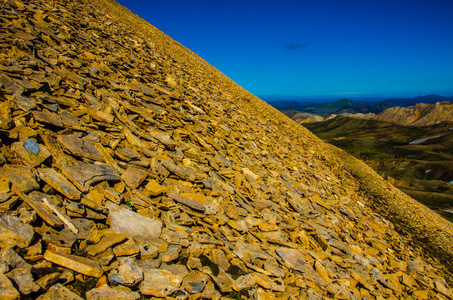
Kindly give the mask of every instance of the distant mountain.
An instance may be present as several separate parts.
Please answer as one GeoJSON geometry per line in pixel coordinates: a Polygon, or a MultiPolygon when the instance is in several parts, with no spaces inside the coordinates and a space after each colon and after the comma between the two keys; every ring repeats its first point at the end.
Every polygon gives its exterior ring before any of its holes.
{"type": "Polygon", "coordinates": [[[302,103],[295,101],[287,101],[275,103],[269,103],[278,109],[282,111],[297,111],[326,117],[335,114],[342,114],[347,113],[351,114],[358,113],[377,113],[381,112],[389,107],[383,103],[379,103],[375,105],[371,105],[369,104],[356,102],[346,98],[344,98],[333,102],[325,103],[313,105],[307,105],[307,103],[302,103]]]}
{"type": "Polygon", "coordinates": [[[379,120],[397,123],[402,125],[425,126],[439,123],[447,121],[453,121],[453,102],[448,101],[444,102],[438,102],[434,104],[419,103],[415,105],[403,107],[399,106],[389,108],[374,117],[379,120]]]}
{"type": "Polygon", "coordinates": [[[376,98],[368,98],[360,99],[358,98],[353,100],[346,98],[334,101],[326,99],[315,99],[293,100],[284,99],[280,100],[273,98],[267,100],[269,104],[279,110],[284,111],[294,110],[324,116],[328,116],[332,114],[342,114],[347,113],[352,114],[359,113],[366,114],[373,113],[378,114],[390,107],[399,106],[407,106],[419,103],[433,104],[438,102],[453,101],[453,97],[448,97],[432,94],[430,95],[420,96],[412,98],[393,98],[379,101],[379,103],[376,98]]]}
{"type": "Polygon", "coordinates": [[[404,106],[413,105],[418,103],[422,103],[433,104],[438,102],[453,101],[453,97],[446,97],[434,94],[430,94],[428,95],[423,96],[419,96],[412,98],[399,98],[389,99],[381,102],[389,107],[398,106],[404,106]]]}
{"type": "MultiPolygon", "coordinates": [[[[396,123],[401,125],[420,126],[425,126],[437,124],[443,122],[453,122],[453,102],[447,101],[433,104],[420,103],[410,106],[397,106],[388,108],[379,114],[371,113],[351,113],[331,114],[327,116],[321,116],[322,109],[318,109],[319,114],[315,114],[307,112],[302,112],[293,110],[283,111],[282,112],[292,119],[299,123],[303,123],[322,122],[340,115],[346,117],[365,119],[375,119],[381,121],[396,123]]],[[[339,105],[346,104],[339,110],[348,110],[347,101],[341,100],[331,104],[331,106],[326,104],[322,108],[336,110],[335,104],[339,105]]]]}

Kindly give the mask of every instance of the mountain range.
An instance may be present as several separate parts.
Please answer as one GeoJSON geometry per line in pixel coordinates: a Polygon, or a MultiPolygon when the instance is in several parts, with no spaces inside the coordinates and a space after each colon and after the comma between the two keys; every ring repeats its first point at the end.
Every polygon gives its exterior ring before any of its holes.
{"type": "Polygon", "coordinates": [[[352,100],[345,98],[334,101],[319,100],[325,103],[320,103],[315,100],[309,100],[309,102],[294,100],[273,100],[269,102],[272,106],[282,111],[291,110],[319,115],[325,117],[334,114],[353,113],[361,113],[365,114],[372,113],[379,113],[390,107],[397,106],[407,106],[419,103],[433,104],[439,102],[453,101],[453,97],[448,97],[431,94],[430,95],[420,96],[412,98],[393,98],[384,100],[376,101],[376,99],[359,100],[352,100]]]}

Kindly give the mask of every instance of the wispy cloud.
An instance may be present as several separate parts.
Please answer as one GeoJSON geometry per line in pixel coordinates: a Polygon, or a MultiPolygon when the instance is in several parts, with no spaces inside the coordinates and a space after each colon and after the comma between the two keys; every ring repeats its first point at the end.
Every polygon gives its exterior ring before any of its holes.
{"type": "Polygon", "coordinates": [[[309,43],[297,44],[299,43],[291,43],[286,45],[282,48],[285,50],[295,50],[299,49],[306,48],[309,46],[309,43]]]}

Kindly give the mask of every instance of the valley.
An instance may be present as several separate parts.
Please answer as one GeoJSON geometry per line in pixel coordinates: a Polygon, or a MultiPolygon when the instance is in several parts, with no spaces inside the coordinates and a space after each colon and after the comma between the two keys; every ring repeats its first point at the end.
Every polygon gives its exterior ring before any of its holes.
{"type": "Polygon", "coordinates": [[[453,184],[449,183],[453,180],[453,122],[445,122],[428,126],[407,126],[380,120],[337,116],[326,121],[301,124],[323,140],[340,148],[352,154],[366,163],[382,176],[405,193],[429,207],[447,219],[453,222],[453,215],[450,211],[453,207],[453,184]]]}

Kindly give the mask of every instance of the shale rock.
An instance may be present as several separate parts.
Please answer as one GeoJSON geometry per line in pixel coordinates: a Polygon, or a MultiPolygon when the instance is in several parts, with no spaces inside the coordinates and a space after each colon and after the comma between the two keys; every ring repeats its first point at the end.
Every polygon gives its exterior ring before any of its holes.
{"type": "Polygon", "coordinates": [[[453,254],[451,225],[394,189],[362,163],[323,143],[303,128],[243,89],[189,50],[112,0],[86,1],[0,0],[0,268],[0,299],[143,299],[147,298],[198,299],[452,299],[450,275],[453,254]]]}

